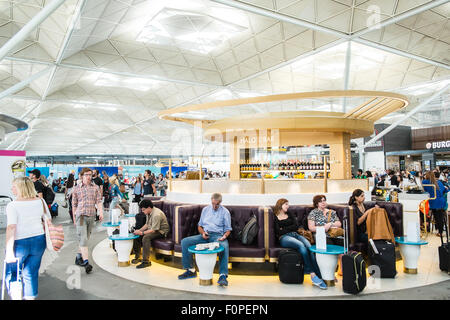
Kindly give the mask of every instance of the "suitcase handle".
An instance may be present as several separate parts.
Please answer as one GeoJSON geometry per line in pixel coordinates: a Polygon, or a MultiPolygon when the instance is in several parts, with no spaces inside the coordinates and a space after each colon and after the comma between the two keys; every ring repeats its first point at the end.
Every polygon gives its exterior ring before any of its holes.
{"type": "Polygon", "coordinates": [[[373,239],[369,239],[369,242],[373,249],[375,253],[375,254],[379,254],[379,252],[374,243],[373,239]]]}

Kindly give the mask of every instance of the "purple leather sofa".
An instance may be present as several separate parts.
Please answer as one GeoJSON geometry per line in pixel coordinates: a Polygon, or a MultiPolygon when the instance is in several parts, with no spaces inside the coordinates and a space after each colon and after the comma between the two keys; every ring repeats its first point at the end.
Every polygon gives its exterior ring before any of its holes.
{"type": "MultiPolygon", "coordinates": [[[[273,211],[274,207],[272,206],[268,208],[268,244],[269,262],[277,262],[279,252],[282,248],[279,243],[278,239],[276,239],[274,228],[274,222],[275,216],[273,211]]],[[[308,230],[308,225],[307,218],[309,214],[313,209],[313,206],[307,205],[290,205],[288,212],[292,212],[297,218],[298,223],[299,227],[303,226],[304,230],[308,230]]],[[[345,217],[348,217],[349,213],[349,207],[342,205],[328,205],[329,209],[335,210],[342,224],[345,217]]]]}
{"type": "MultiPolygon", "coordinates": [[[[391,202],[371,201],[364,202],[367,209],[372,209],[377,203],[380,207],[385,209],[388,215],[388,218],[393,230],[394,236],[397,237],[403,236],[403,205],[400,203],[391,202]]],[[[349,245],[349,249],[365,253],[367,253],[367,243],[358,242],[357,217],[352,207],[349,206],[349,226],[350,232],[349,245]]]]}
{"type": "MultiPolygon", "coordinates": [[[[266,252],[264,238],[264,209],[257,206],[225,206],[230,212],[231,218],[231,222],[233,230],[228,238],[229,246],[229,262],[264,262],[266,252]],[[254,214],[257,218],[259,229],[256,240],[250,245],[243,245],[237,238],[239,231],[243,229],[245,225],[254,214]]],[[[201,213],[205,205],[186,205],[177,207],[175,215],[175,232],[174,255],[178,257],[182,257],[181,242],[183,238],[198,234],[198,223],[200,219],[201,213]]]]}

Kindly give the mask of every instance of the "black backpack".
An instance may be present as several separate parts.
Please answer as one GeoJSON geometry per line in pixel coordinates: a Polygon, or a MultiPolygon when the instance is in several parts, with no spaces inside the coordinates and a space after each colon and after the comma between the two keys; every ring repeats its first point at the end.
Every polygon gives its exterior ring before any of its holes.
{"type": "Polygon", "coordinates": [[[257,222],[257,219],[255,215],[253,215],[248,222],[247,222],[242,231],[239,232],[238,237],[242,244],[247,245],[248,245],[252,244],[255,240],[258,233],[259,229],[257,222]]]}
{"type": "Polygon", "coordinates": [[[55,194],[52,189],[48,186],[44,186],[43,192],[43,196],[45,201],[48,205],[51,205],[53,202],[55,198],[55,194]]]}

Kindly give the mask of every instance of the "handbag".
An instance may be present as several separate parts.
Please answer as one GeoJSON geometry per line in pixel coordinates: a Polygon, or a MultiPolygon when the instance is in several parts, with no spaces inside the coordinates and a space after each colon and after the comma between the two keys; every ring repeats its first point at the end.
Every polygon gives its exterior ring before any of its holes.
{"type": "Polygon", "coordinates": [[[297,231],[298,234],[302,236],[308,240],[310,244],[314,244],[315,243],[314,238],[311,231],[307,230],[306,230],[303,228],[299,228],[297,231]]]}
{"type": "Polygon", "coordinates": [[[43,218],[43,222],[45,233],[47,250],[54,252],[58,252],[64,244],[64,234],[62,225],[53,225],[51,221],[47,216],[44,201],[43,204],[44,213],[43,218]]]}
{"type": "MultiPolygon", "coordinates": [[[[330,228],[327,233],[327,234],[329,237],[334,238],[339,237],[344,235],[344,229],[339,227],[335,228],[330,228]]],[[[329,223],[331,218],[331,210],[329,210],[328,215],[327,223],[329,223]]]]}

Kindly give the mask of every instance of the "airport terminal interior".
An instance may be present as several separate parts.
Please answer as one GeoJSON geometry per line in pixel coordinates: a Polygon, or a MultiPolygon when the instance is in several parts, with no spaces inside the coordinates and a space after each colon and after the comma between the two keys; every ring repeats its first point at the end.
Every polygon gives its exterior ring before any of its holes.
{"type": "Polygon", "coordinates": [[[4,299],[85,300],[450,300],[449,203],[450,139],[450,0],[0,0],[0,240],[4,299]],[[30,246],[37,249],[37,236],[47,241],[40,265],[32,267],[19,248],[33,236],[30,246]],[[52,217],[31,229],[31,213],[23,209],[25,200],[36,201],[37,196],[52,217]],[[14,256],[24,269],[19,278],[13,275],[14,256]],[[30,194],[20,189],[30,185],[30,194]]]}

